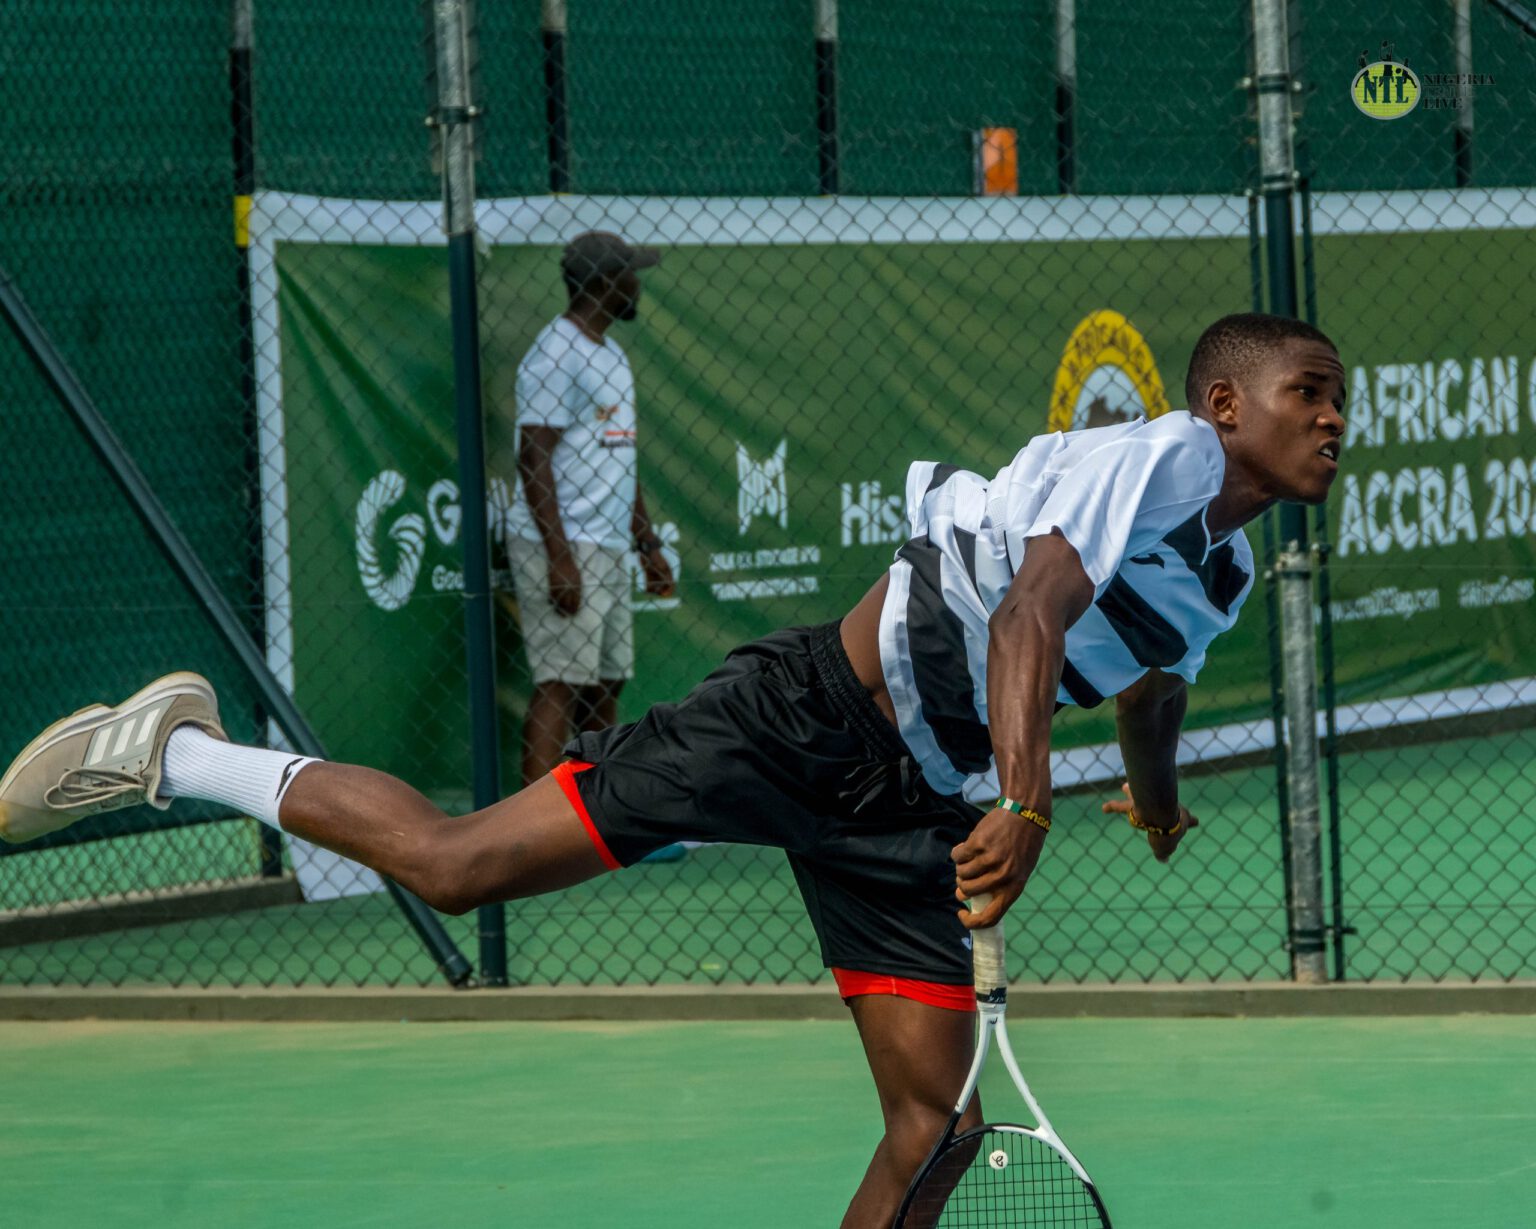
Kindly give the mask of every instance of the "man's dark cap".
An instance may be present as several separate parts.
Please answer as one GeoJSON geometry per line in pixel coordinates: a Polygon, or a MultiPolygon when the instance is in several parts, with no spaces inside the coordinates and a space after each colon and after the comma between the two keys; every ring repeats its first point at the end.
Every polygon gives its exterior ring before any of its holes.
{"type": "Polygon", "coordinates": [[[653,248],[629,245],[621,236],[610,232],[592,231],[577,235],[564,248],[561,259],[562,274],[577,285],[585,285],[596,279],[613,279],[629,269],[638,270],[656,266],[660,260],[660,252],[653,248]]]}

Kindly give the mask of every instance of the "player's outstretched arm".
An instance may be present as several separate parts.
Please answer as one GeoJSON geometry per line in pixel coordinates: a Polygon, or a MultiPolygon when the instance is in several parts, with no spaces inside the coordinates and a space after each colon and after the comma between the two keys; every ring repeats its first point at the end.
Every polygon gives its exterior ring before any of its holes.
{"type": "Polygon", "coordinates": [[[993,925],[1020,895],[1041,853],[1051,812],[1050,734],[1064,657],[1066,633],[1093,601],[1094,588],[1074,547],[1057,533],[1030,538],[1018,573],[990,620],[988,660],[988,721],[1002,793],[1038,818],[997,807],[990,811],[952,855],[957,864],[957,898],[963,901],[979,891],[993,894],[992,902],[978,913],[960,909],[959,916],[970,929],[993,925]]]}
{"type": "Polygon", "coordinates": [[[1105,802],[1103,812],[1123,814],[1147,833],[1149,846],[1158,861],[1167,862],[1185,834],[1199,822],[1179,803],[1176,753],[1187,702],[1187,685],[1177,676],[1153,669],[1117,697],[1117,734],[1125,766],[1124,799],[1105,802]]]}

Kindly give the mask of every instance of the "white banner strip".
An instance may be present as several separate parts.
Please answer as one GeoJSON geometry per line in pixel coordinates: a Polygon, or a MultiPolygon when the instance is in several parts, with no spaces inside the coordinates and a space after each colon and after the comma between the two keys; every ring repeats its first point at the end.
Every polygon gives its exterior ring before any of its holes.
{"type": "MultiPolygon", "coordinates": [[[[1247,199],[1241,196],[1033,197],[642,197],[561,195],[480,200],[476,212],[481,240],[494,244],[558,245],[586,229],[616,229],[632,242],[672,246],[945,243],[957,244],[1222,238],[1247,238],[1247,199]]],[[[1312,195],[1314,235],[1425,233],[1434,230],[1536,230],[1536,188],[1502,188],[1388,192],[1325,192],[1312,195]]],[[[363,201],[265,191],[255,194],[251,224],[251,236],[291,242],[433,246],[445,243],[437,202],[363,201]]]]}

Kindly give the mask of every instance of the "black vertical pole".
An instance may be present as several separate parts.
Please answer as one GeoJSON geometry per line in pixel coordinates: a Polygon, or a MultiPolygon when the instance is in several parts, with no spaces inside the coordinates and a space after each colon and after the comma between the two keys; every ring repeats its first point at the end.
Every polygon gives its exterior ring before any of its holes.
{"type": "MultiPolygon", "coordinates": [[[[1292,895],[1292,867],[1289,795],[1286,752],[1282,638],[1278,580],[1275,567],[1277,554],[1276,535],[1277,510],[1269,509],[1261,518],[1264,557],[1265,562],[1267,634],[1269,649],[1271,704],[1271,718],[1274,731],[1274,762],[1281,848],[1282,882],[1285,902],[1290,902],[1292,895]]],[[[1290,951],[1289,926],[1285,950],[1290,951]]]]}
{"type": "Polygon", "coordinates": [[[552,194],[570,191],[568,112],[566,88],[566,67],[567,13],[565,0],[544,0],[542,26],[549,187],[552,194]]]}
{"type": "MultiPolygon", "coordinates": [[[[456,428],[458,444],[464,562],[464,605],[473,805],[477,811],[493,804],[500,798],[498,732],[478,318],[475,241],[475,131],[480,113],[473,96],[470,66],[474,63],[473,38],[464,0],[437,0],[433,7],[438,96],[434,119],[441,132],[444,228],[447,235],[456,428]]],[[[482,906],[477,912],[482,984],[493,986],[507,985],[505,921],[503,904],[482,906]]]]}
{"type": "MultiPolygon", "coordinates": [[[[261,495],[259,481],[258,427],[254,367],[253,319],[248,255],[249,219],[255,185],[252,84],[252,0],[233,0],[229,62],[234,202],[238,311],[238,355],[241,404],[245,423],[245,471],[249,478],[246,491],[248,525],[253,536],[259,535],[261,495]]],[[[278,878],[283,874],[281,837],[276,829],[258,823],[259,873],[263,878],[278,878]]],[[[247,582],[252,597],[249,630],[258,644],[264,644],[265,633],[259,599],[264,584],[260,549],[250,550],[247,582]]],[[[258,701],[254,713],[255,729],[264,729],[268,715],[258,701]]]]}
{"type": "MultiPolygon", "coordinates": [[[[1269,308],[1272,314],[1295,318],[1299,316],[1296,274],[1293,208],[1294,194],[1292,184],[1265,187],[1263,204],[1265,223],[1267,264],[1269,273],[1269,308]]],[[[1283,502],[1280,506],[1279,529],[1282,540],[1304,548],[1308,540],[1307,518],[1303,506],[1283,502]]]]}
{"type": "MultiPolygon", "coordinates": [[[[1261,518],[1265,589],[1266,628],[1269,653],[1269,681],[1271,696],[1271,717],[1274,734],[1273,758],[1275,773],[1275,788],[1280,820],[1281,862],[1283,877],[1283,899],[1288,902],[1291,897],[1291,859],[1284,723],[1284,703],[1279,596],[1275,567],[1276,555],[1275,530],[1276,510],[1270,509],[1261,518]]],[[[1259,199],[1256,193],[1248,192],[1247,203],[1252,311],[1261,312],[1264,307],[1263,245],[1259,199]]]]}
{"type": "MultiPolygon", "coordinates": [[[[1458,99],[1460,105],[1455,113],[1454,142],[1455,187],[1465,187],[1471,184],[1473,167],[1473,90],[1469,87],[1458,99]]],[[[1473,72],[1471,6],[1471,0],[1453,0],[1454,16],[1455,71],[1459,78],[1473,72]]]]}
{"type": "MultiPolygon", "coordinates": [[[[1331,607],[1330,556],[1326,504],[1316,506],[1313,515],[1314,546],[1317,562],[1317,594],[1320,614],[1318,647],[1325,729],[1322,750],[1326,781],[1331,908],[1330,924],[1334,981],[1344,981],[1346,976],[1345,936],[1355,932],[1346,925],[1343,902],[1342,843],[1336,694],[1331,607]]],[[[1317,325],[1317,296],[1309,178],[1304,174],[1297,184],[1301,221],[1301,257],[1304,317],[1312,325],[1317,325]]]]}
{"type": "Polygon", "coordinates": [[[1076,191],[1075,138],[1076,75],[1077,59],[1075,28],[1075,0],[1056,0],[1056,52],[1054,101],[1058,190],[1064,196],[1076,191]]]}
{"type": "Polygon", "coordinates": [[[816,0],[815,54],[818,149],[818,192],[823,195],[834,195],[840,191],[838,136],[838,85],[837,62],[838,24],[837,0],[816,0]]]}
{"type": "MultiPolygon", "coordinates": [[[[1314,984],[1328,980],[1326,953],[1316,710],[1318,697],[1314,600],[1315,561],[1308,547],[1307,514],[1301,506],[1282,504],[1279,517],[1280,539],[1274,565],[1281,617],[1282,678],[1284,695],[1288,808],[1286,817],[1291,861],[1288,904],[1292,976],[1298,982],[1314,984]]],[[[1294,319],[1298,313],[1293,206],[1295,187],[1294,139],[1287,7],[1285,0],[1252,0],[1255,89],[1271,312],[1294,319]]]]}

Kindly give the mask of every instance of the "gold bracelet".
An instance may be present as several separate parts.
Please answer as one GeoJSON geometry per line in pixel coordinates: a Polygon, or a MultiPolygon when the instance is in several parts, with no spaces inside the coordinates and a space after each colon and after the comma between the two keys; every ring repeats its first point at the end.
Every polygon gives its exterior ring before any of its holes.
{"type": "Polygon", "coordinates": [[[995,809],[1001,809],[1016,814],[1034,824],[1047,833],[1051,827],[1051,819],[1024,804],[1004,796],[999,797],[995,805],[995,809]]]}
{"type": "Polygon", "coordinates": [[[1182,817],[1172,827],[1164,828],[1149,824],[1143,820],[1133,809],[1127,817],[1131,827],[1157,837],[1170,837],[1178,834],[1184,828],[1182,817]]]}

